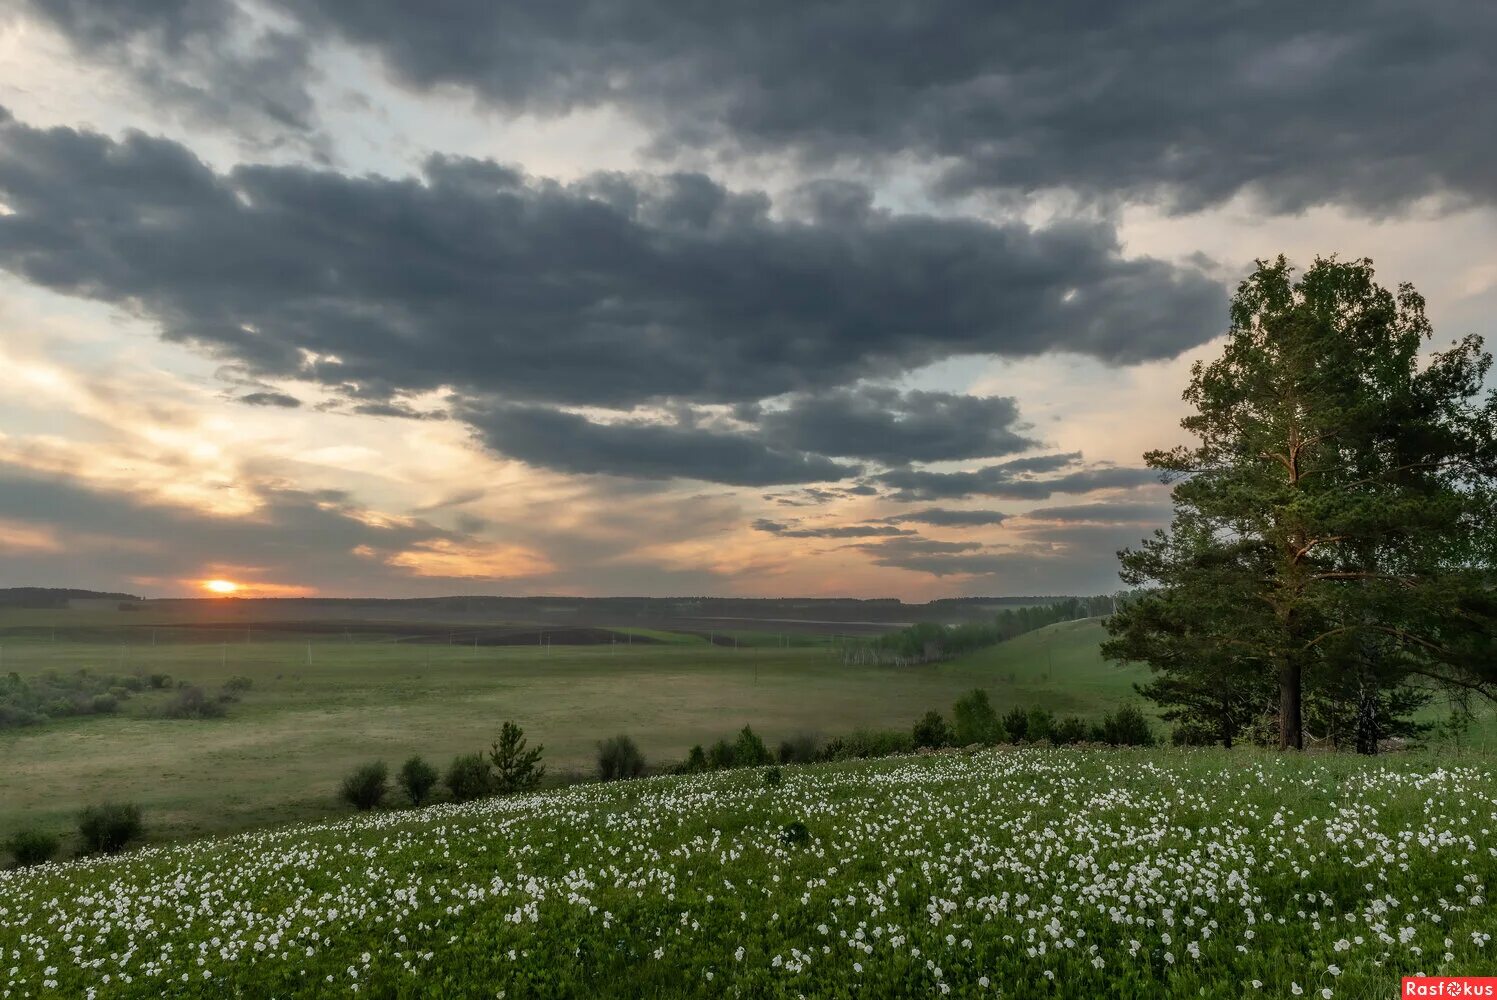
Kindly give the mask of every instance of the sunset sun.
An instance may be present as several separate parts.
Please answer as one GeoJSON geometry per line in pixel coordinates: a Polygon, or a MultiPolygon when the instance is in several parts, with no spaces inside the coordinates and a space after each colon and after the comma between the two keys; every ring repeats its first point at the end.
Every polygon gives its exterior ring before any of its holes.
{"type": "Polygon", "coordinates": [[[235,593],[240,589],[239,585],[231,581],[222,579],[212,579],[204,582],[203,585],[204,589],[216,594],[225,595],[230,595],[235,593]]]}

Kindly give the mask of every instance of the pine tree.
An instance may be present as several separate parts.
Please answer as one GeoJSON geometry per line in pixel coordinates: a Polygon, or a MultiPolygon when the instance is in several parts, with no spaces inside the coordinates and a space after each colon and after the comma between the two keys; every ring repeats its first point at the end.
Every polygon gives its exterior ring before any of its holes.
{"type": "Polygon", "coordinates": [[[1269,682],[1276,688],[1279,745],[1303,747],[1306,691],[1342,700],[1355,691],[1356,747],[1369,753],[1411,703],[1406,688],[1411,680],[1497,696],[1494,582],[1493,485],[1497,472],[1497,393],[1480,400],[1482,381],[1492,361],[1471,336],[1422,364],[1419,352],[1432,334],[1421,297],[1407,284],[1392,293],[1374,283],[1371,262],[1318,259],[1297,282],[1283,257],[1259,265],[1236,293],[1225,354],[1209,366],[1197,362],[1184,397],[1196,410],[1181,423],[1200,443],[1144,456],[1174,487],[1172,528],[1120,554],[1125,582],[1150,589],[1128,601],[1110,621],[1106,655],[1148,662],[1160,675],[1147,692],[1196,722],[1212,715],[1226,740],[1269,682]]]}
{"type": "Polygon", "coordinates": [[[494,789],[499,795],[536,790],[545,774],[545,767],[539,764],[543,748],[539,745],[532,749],[526,749],[527,741],[521,728],[511,721],[505,721],[502,726],[498,742],[492,744],[489,756],[494,775],[494,789]]]}

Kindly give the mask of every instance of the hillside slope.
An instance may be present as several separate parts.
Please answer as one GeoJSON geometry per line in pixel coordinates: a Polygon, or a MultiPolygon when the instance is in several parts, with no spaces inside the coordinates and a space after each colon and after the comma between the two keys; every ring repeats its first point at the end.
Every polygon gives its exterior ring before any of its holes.
{"type": "Polygon", "coordinates": [[[788,770],[776,787],[759,770],[648,780],[359,818],[142,851],[135,855],[0,874],[0,990],[15,996],[502,996],[883,996],[1242,997],[1261,984],[1265,995],[1390,996],[1403,973],[1477,974],[1491,971],[1497,853],[1497,780],[1491,769],[1425,758],[1390,760],[1213,753],[1007,750],[788,770]]]}

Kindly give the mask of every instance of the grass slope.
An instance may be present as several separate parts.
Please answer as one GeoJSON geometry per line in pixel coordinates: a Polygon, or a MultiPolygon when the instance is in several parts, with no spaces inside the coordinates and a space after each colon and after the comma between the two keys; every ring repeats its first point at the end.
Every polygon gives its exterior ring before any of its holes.
{"type": "Polygon", "coordinates": [[[1494,956],[1497,782],[1490,768],[1420,756],[1378,760],[1220,752],[1012,750],[790,769],[776,788],[755,770],[594,786],[143,850],[133,855],[0,874],[0,993],[16,996],[752,997],[1204,997],[1393,996],[1401,974],[1489,974],[1494,956]],[[805,824],[804,841],[784,835],[790,823],[805,824]]]}

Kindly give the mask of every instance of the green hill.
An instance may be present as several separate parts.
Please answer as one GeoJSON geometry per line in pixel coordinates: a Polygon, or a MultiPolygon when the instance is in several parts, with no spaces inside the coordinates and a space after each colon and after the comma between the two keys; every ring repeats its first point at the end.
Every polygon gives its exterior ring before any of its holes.
{"type": "Polygon", "coordinates": [[[1058,715],[1076,714],[1091,718],[1115,709],[1120,701],[1139,700],[1133,686],[1150,675],[1145,666],[1112,664],[1101,657],[1098,647],[1106,634],[1097,618],[1055,624],[965,655],[941,666],[945,670],[971,675],[974,685],[988,688],[996,704],[1018,704],[1046,706],[1058,715]]]}
{"type": "Polygon", "coordinates": [[[1497,854],[1489,827],[1497,805],[1497,778],[1490,767],[1420,756],[1389,759],[1203,752],[1027,750],[949,754],[787,770],[778,785],[757,770],[646,780],[400,812],[144,850],[132,855],[0,873],[0,993],[13,996],[751,997],[1198,997],[1394,995],[1403,974],[1477,975],[1491,972],[1497,854]]]}

